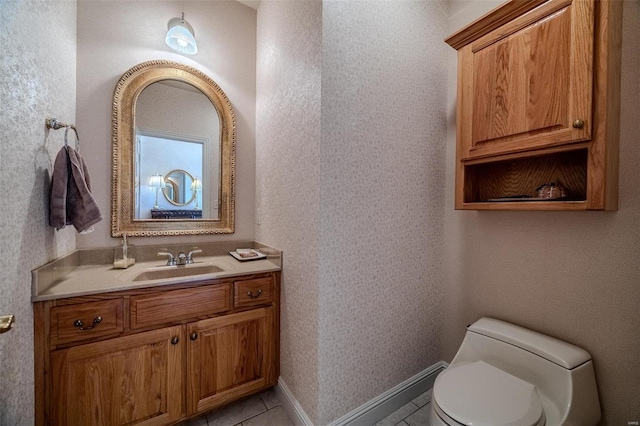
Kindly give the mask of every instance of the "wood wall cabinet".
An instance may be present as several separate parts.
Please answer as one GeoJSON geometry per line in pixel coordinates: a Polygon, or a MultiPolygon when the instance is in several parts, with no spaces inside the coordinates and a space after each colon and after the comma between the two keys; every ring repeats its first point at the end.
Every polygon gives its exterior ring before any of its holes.
{"type": "Polygon", "coordinates": [[[279,375],[279,295],[280,273],[276,272],[221,280],[214,280],[76,297],[35,303],[36,417],[38,425],[170,425],[221,406],[274,385],[279,375]]]}
{"type": "Polygon", "coordinates": [[[593,209],[616,210],[617,206],[621,33],[622,2],[613,0],[511,0],[449,37],[446,42],[458,50],[456,179],[456,209],[582,210],[593,209]],[[567,189],[569,197],[561,201],[548,201],[502,198],[522,195],[535,198],[537,187],[552,182],[559,183],[567,189]]]}

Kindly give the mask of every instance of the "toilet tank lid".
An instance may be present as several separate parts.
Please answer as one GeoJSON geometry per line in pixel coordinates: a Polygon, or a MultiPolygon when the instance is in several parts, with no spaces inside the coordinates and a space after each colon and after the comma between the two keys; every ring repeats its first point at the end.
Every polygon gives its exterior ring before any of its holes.
{"type": "Polygon", "coordinates": [[[583,349],[563,341],[525,328],[503,321],[487,317],[483,317],[468,327],[469,331],[493,338],[516,346],[540,356],[564,368],[572,369],[590,360],[591,358],[590,354],[583,349]]]}

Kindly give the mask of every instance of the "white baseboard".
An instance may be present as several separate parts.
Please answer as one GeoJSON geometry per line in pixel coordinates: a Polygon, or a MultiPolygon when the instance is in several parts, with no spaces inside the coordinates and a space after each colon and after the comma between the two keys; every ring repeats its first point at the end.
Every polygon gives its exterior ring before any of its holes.
{"type": "Polygon", "coordinates": [[[278,382],[274,389],[284,408],[287,414],[296,426],[313,426],[313,424],[284,381],[280,376],[278,382]]]}
{"type": "MultiPolygon", "coordinates": [[[[428,390],[432,388],[438,374],[448,366],[447,362],[439,361],[439,362],[408,379],[343,416],[331,422],[328,426],[371,426],[428,390]]],[[[296,426],[313,426],[313,424],[293,395],[282,378],[280,377],[276,386],[275,390],[282,403],[285,410],[296,426]]]]}

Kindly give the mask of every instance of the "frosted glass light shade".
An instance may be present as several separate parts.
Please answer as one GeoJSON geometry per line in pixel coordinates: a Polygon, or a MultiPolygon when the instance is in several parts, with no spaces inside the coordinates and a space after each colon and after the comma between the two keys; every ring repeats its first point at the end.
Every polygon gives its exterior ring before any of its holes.
{"type": "Polygon", "coordinates": [[[202,188],[202,182],[200,179],[196,178],[195,178],[192,183],[191,186],[191,190],[201,190],[202,188]]]}
{"type": "Polygon", "coordinates": [[[173,49],[181,53],[191,55],[196,54],[198,50],[194,31],[190,24],[184,20],[184,13],[182,13],[182,18],[172,18],[168,23],[168,29],[165,40],[166,44],[173,49]]]}
{"type": "Polygon", "coordinates": [[[152,175],[150,179],[149,187],[154,188],[165,188],[165,181],[163,176],[161,175],[152,175]]]}

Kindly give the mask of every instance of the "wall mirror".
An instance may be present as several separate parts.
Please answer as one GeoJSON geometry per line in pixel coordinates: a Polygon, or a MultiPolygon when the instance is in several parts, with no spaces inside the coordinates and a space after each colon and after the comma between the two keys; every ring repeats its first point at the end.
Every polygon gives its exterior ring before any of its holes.
{"type": "Polygon", "coordinates": [[[124,233],[133,236],[184,235],[234,232],[235,160],[235,116],[227,96],[214,81],[197,69],[173,61],[157,60],[142,63],[132,68],[121,77],[114,91],[112,125],[113,162],[112,167],[112,236],[120,236],[124,233]]]}
{"type": "Polygon", "coordinates": [[[202,186],[198,178],[196,178],[191,174],[184,170],[172,170],[164,176],[165,187],[163,190],[163,195],[170,204],[180,207],[187,206],[194,203],[197,210],[199,203],[198,202],[202,195],[200,194],[202,186]]]}

